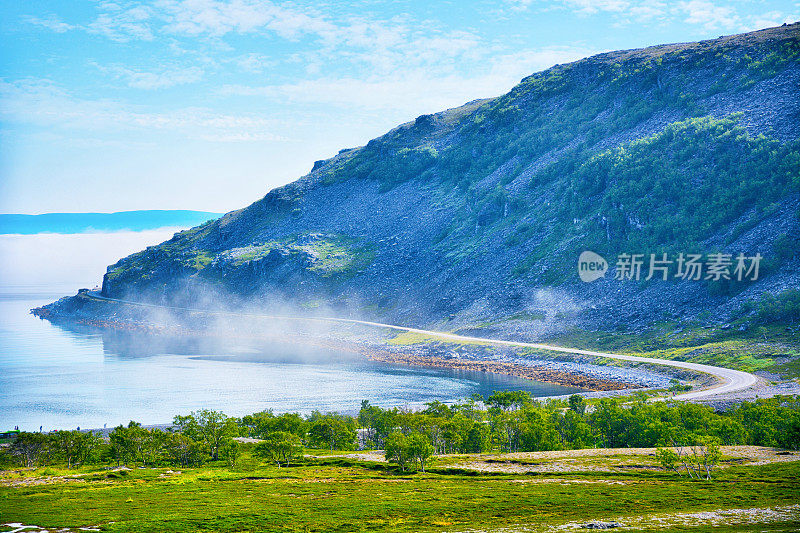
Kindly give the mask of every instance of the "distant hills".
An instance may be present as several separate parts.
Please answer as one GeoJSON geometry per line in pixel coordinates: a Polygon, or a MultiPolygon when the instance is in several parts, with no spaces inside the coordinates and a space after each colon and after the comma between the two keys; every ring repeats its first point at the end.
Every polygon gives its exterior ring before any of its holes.
{"type": "Polygon", "coordinates": [[[70,234],[97,231],[140,231],[168,227],[190,227],[198,225],[220,216],[218,213],[186,210],[138,210],[109,213],[50,213],[34,215],[20,214],[0,214],[0,234],[25,234],[52,233],[70,234]]]}
{"type": "Polygon", "coordinates": [[[606,53],[545,70],[525,78],[507,94],[414,119],[359,147],[342,150],[333,158],[315,163],[309,174],[251,204],[110,265],[102,286],[105,296],[188,305],[209,305],[208,287],[265,305],[276,300],[389,322],[466,330],[506,324],[517,337],[535,337],[578,327],[619,330],[657,323],[721,322],[749,307],[800,285],[800,27],[795,24],[712,40],[606,53]],[[763,258],[758,274],[737,278],[732,264],[725,277],[679,278],[689,253],[710,261],[714,253],[735,263],[737,255],[763,258]],[[587,284],[578,277],[578,257],[589,250],[609,262],[606,276],[587,284]],[[641,275],[618,279],[617,260],[627,254],[642,259],[641,275]],[[650,255],[670,260],[669,266],[647,280],[650,255]]]}

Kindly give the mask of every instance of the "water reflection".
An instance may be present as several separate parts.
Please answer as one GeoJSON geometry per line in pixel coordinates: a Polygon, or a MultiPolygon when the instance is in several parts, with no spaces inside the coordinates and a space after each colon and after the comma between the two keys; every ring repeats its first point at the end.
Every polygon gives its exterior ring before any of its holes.
{"type": "Polygon", "coordinates": [[[0,429],[20,425],[23,429],[113,426],[133,419],[145,423],[167,423],[177,414],[203,408],[219,409],[234,417],[266,409],[307,413],[315,409],[356,413],[362,398],[382,406],[418,406],[431,400],[455,401],[477,393],[488,395],[494,390],[525,389],[536,395],[564,394],[576,390],[499,375],[468,371],[401,366],[371,361],[357,353],[273,340],[173,336],[94,328],[75,324],[53,324],[28,314],[28,309],[56,299],[57,295],[15,293],[14,297],[0,297],[0,429]]]}

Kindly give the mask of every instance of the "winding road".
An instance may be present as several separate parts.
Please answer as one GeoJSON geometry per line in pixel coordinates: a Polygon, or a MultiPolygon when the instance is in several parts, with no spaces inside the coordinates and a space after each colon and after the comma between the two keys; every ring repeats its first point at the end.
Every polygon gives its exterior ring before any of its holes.
{"type": "Polygon", "coordinates": [[[754,385],[760,379],[751,373],[709,365],[687,362],[585,350],[545,344],[483,338],[394,325],[353,319],[318,317],[298,317],[229,312],[158,305],[105,297],[94,291],[79,292],[79,297],[142,307],[146,307],[230,316],[236,316],[269,319],[301,321],[314,321],[357,324],[405,332],[417,333],[445,340],[460,342],[477,342],[487,344],[521,347],[578,355],[582,355],[667,366],[691,370],[711,375],[717,378],[717,383],[707,388],[673,396],[674,400],[697,400],[719,395],[742,391],[754,385]]]}

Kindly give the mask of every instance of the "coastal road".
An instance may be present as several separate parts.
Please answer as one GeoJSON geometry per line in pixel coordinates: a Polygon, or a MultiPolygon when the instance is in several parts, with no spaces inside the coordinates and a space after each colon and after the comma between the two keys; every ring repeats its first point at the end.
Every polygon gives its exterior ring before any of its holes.
{"type": "Polygon", "coordinates": [[[687,362],[578,349],[546,344],[494,339],[462,335],[353,319],[318,317],[297,317],[228,312],[158,305],[105,297],[94,291],[80,293],[79,297],[136,306],[230,316],[235,316],[282,320],[331,322],[357,324],[398,331],[415,333],[456,342],[476,342],[486,344],[531,348],[576,355],[583,355],[635,362],[655,364],[691,370],[711,375],[717,378],[717,383],[707,388],[674,396],[675,400],[697,400],[719,395],[742,391],[754,385],[759,377],[747,372],[709,365],[687,362]]]}
{"type": "Polygon", "coordinates": [[[331,319],[329,320],[341,321],[422,334],[456,342],[478,342],[488,344],[533,348],[570,354],[591,356],[636,362],[649,363],[692,370],[712,375],[718,379],[717,383],[706,389],[676,395],[673,399],[682,400],[693,400],[745,390],[753,385],[758,381],[758,377],[750,373],[716,366],[679,361],[577,349],[546,344],[490,339],[479,337],[467,336],[372,322],[346,319],[331,319]]]}

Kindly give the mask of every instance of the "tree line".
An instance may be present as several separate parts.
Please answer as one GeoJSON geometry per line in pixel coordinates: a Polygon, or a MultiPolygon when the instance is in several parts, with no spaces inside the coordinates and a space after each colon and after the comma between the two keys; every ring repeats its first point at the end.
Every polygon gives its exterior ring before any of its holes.
{"type": "Polygon", "coordinates": [[[746,402],[720,413],[707,406],[685,402],[650,401],[641,393],[632,400],[610,398],[588,401],[580,395],[542,402],[521,391],[503,391],[484,398],[478,395],[451,405],[435,401],[416,411],[396,408],[382,408],[363,400],[358,416],[315,411],[305,417],[297,413],[276,414],[268,410],[237,418],[217,411],[202,410],[175,417],[171,428],[146,428],[136,422],[114,428],[106,437],[87,431],[22,432],[3,452],[7,459],[29,467],[60,463],[72,468],[85,464],[163,466],[194,466],[220,460],[234,467],[240,455],[242,444],[236,437],[257,438],[251,449],[254,455],[279,466],[298,461],[307,448],[334,450],[384,449],[387,459],[404,469],[415,465],[424,470],[431,456],[450,453],[516,452],[595,448],[713,446],[747,444],[800,450],[800,398],[783,396],[746,402]]]}
{"type": "Polygon", "coordinates": [[[371,447],[382,448],[393,433],[399,432],[405,435],[422,434],[427,438],[437,454],[460,453],[477,453],[490,451],[517,452],[594,448],[688,446],[710,440],[726,445],[748,444],[795,449],[800,448],[800,400],[796,397],[778,397],[745,402],[726,412],[716,412],[708,406],[681,402],[649,402],[643,393],[631,401],[607,398],[589,404],[582,396],[574,395],[566,400],[552,400],[545,403],[534,400],[526,392],[496,392],[484,400],[478,397],[451,406],[438,402],[428,403],[424,411],[412,412],[395,409],[385,409],[363,402],[358,418],[371,447]]]}

